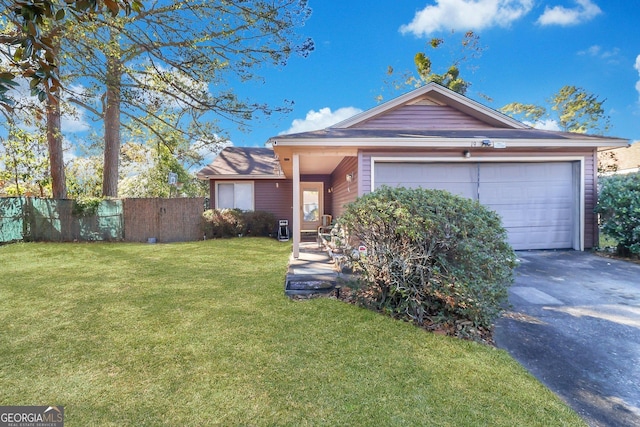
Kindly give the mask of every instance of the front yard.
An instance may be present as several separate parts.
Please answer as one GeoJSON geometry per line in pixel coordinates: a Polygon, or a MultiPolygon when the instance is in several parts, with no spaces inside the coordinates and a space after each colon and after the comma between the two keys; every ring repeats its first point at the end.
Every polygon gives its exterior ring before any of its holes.
{"type": "Polygon", "coordinates": [[[123,244],[17,244],[0,247],[0,405],[64,405],[66,426],[341,425],[375,426],[398,425],[460,426],[467,425],[514,426],[584,425],[579,417],[519,366],[506,352],[471,342],[431,334],[413,326],[333,299],[291,301],[283,295],[283,282],[291,246],[268,239],[244,238],[169,245],[123,244]]]}

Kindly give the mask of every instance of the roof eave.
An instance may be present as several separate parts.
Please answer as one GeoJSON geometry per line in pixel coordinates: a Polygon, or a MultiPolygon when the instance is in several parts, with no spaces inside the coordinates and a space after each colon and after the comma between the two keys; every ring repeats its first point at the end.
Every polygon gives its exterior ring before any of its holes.
{"type": "MultiPolygon", "coordinates": [[[[483,141],[479,138],[442,138],[438,137],[418,138],[393,138],[349,138],[329,140],[323,139],[293,139],[273,140],[274,147],[348,147],[371,148],[432,148],[483,147],[483,141]]],[[[628,140],[604,138],[598,140],[588,139],[522,139],[492,138],[493,143],[504,143],[507,148],[527,148],[556,147],[560,148],[571,147],[593,148],[610,147],[623,147],[628,145],[628,140]]]]}
{"type": "Polygon", "coordinates": [[[197,178],[201,180],[214,180],[218,179],[231,180],[279,180],[286,179],[285,175],[252,175],[230,174],[198,174],[197,178]]]}

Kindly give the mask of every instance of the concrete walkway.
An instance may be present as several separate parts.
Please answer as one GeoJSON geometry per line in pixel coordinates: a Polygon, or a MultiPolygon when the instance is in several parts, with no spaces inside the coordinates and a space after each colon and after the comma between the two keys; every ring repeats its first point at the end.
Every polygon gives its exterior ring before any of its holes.
{"type": "Polygon", "coordinates": [[[300,251],[299,258],[295,258],[291,255],[289,266],[289,274],[303,275],[326,274],[338,274],[338,271],[334,268],[334,264],[327,253],[314,242],[304,242],[300,244],[300,251]]]}
{"type": "Polygon", "coordinates": [[[316,294],[327,294],[333,291],[341,275],[338,271],[333,261],[323,249],[318,247],[317,242],[303,242],[300,246],[300,253],[297,259],[291,255],[288,271],[285,281],[285,294],[289,296],[308,296],[316,294]]]}

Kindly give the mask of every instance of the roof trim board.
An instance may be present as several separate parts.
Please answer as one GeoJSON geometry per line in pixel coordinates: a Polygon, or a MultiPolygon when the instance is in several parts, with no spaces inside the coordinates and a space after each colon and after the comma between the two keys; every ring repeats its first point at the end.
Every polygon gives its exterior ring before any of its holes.
{"type": "Polygon", "coordinates": [[[364,138],[324,139],[292,139],[273,140],[274,147],[321,147],[334,146],[367,148],[372,147],[407,148],[411,147],[420,148],[454,148],[458,147],[475,148],[484,147],[488,149],[515,148],[573,148],[624,147],[628,145],[628,141],[614,138],[586,139],[549,139],[543,140],[535,138],[503,138],[489,139],[489,146],[482,142],[488,139],[477,138],[413,137],[414,138],[400,137],[380,138],[366,137],[364,138]]]}

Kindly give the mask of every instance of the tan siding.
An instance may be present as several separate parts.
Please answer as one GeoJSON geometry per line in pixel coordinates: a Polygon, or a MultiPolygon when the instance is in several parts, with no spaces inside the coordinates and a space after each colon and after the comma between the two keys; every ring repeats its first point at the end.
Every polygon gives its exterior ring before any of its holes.
{"type": "Polygon", "coordinates": [[[331,176],[331,181],[333,190],[332,194],[333,198],[332,208],[331,212],[334,218],[339,217],[344,212],[346,204],[355,201],[358,195],[358,182],[360,178],[360,174],[358,170],[358,157],[346,157],[335,169],[331,176]],[[346,181],[346,175],[353,173],[353,181],[348,185],[346,181]]]}
{"type": "Polygon", "coordinates": [[[405,105],[382,115],[375,117],[367,121],[356,126],[357,128],[370,129],[413,129],[417,130],[434,129],[487,129],[492,127],[485,123],[477,119],[448,106],[424,105],[405,105]]]}

